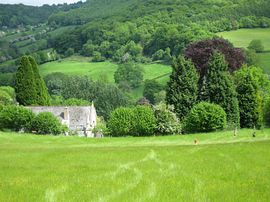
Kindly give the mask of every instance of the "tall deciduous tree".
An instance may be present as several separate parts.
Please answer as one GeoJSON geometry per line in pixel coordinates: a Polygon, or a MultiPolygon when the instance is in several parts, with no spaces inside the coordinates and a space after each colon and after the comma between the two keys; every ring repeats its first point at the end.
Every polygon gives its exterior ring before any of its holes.
{"type": "Polygon", "coordinates": [[[136,63],[126,63],[119,65],[119,66],[117,70],[114,75],[115,82],[119,84],[119,83],[123,82],[127,82],[132,88],[136,88],[137,87],[142,83],[143,79],[143,70],[140,66],[135,64],[136,63]]]}
{"type": "Polygon", "coordinates": [[[15,86],[16,98],[18,102],[22,105],[33,105],[37,104],[36,100],[37,98],[36,83],[33,71],[32,66],[27,56],[23,56],[21,59],[20,64],[16,73],[15,78],[15,86]]]}
{"type": "Polygon", "coordinates": [[[217,52],[213,52],[215,53],[210,57],[209,63],[207,68],[207,72],[204,78],[203,83],[200,94],[200,100],[218,104],[226,111],[228,124],[233,127],[239,127],[239,109],[236,91],[235,86],[233,80],[228,71],[228,66],[223,55],[217,52]]]}
{"type": "Polygon", "coordinates": [[[198,81],[199,77],[194,66],[190,60],[186,60],[181,56],[176,59],[174,59],[172,67],[173,68],[167,88],[166,102],[169,104],[174,106],[175,111],[180,119],[181,120],[185,119],[184,118],[189,112],[193,106],[196,102],[198,93],[198,81]]]}
{"type": "Polygon", "coordinates": [[[202,79],[205,75],[207,72],[208,63],[211,56],[215,51],[217,51],[223,54],[224,54],[226,62],[228,63],[228,68],[230,72],[234,71],[238,69],[244,64],[246,59],[243,50],[238,48],[234,48],[232,44],[229,42],[223,39],[219,38],[215,39],[211,39],[199,41],[189,45],[185,51],[185,57],[191,59],[200,74],[200,81],[202,81],[202,79]]]}

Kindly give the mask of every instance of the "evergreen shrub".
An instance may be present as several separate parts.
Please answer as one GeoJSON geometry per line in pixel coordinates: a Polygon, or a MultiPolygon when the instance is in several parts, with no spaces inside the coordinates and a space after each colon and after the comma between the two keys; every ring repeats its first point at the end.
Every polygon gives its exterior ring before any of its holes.
{"type": "Polygon", "coordinates": [[[227,123],[226,118],[226,114],[222,107],[218,105],[205,102],[202,102],[194,106],[186,118],[185,123],[185,131],[190,132],[209,132],[217,130],[221,130],[225,128],[227,123]]]}

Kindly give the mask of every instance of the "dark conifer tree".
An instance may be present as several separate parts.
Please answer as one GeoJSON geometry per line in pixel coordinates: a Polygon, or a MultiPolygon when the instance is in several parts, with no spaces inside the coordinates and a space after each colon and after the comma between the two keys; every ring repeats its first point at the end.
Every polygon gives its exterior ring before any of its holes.
{"type": "Polygon", "coordinates": [[[183,120],[188,113],[196,102],[198,93],[198,81],[199,77],[197,72],[193,64],[190,60],[186,60],[181,56],[176,59],[173,60],[172,68],[173,68],[167,88],[166,102],[169,104],[174,106],[174,109],[181,121],[182,120],[183,120]]]}
{"type": "Polygon", "coordinates": [[[201,101],[205,101],[217,104],[221,106],[225,110],[227,117],[228,125],[232,127],[239,127],[239,107],[237,97],[236,88],[234,84],[233,80],[228,71],[228,65],[223,55],[217,52],[214,52],[209,61],[207,69],[207,73],[203,79],[203,83],[200,92],[199,97],[201,101]]]}
{"type": "Polygon", "coordinates": [[[26,106],[29,105],[35,105],[37,104],[36,100],[37,96],[36,87],[36,82],[34,76],[33,69],[32,71],[32,66],[27,56],[23,56],[20,61],[20,64],[16,73],[15,78],[15,86],[16,98],[19,103],[26,106]]]}
{"type": "Polygon", "coordinates": [[[38,66],[34,58],[30,57],[28,57],[31,64],[35,80],[36,86],[35,84],[37,96],[37,100],[36,104],[40,105],[44,105],[45,106],[50,104],[50,99],[49,95],[48,90],[45,83],[43,79],[40,75],[39,73],[38,66]]]}
{"type": "Polygon", "coordinates": [[[257,79],[251,72],[252,70],[247,67],[243,67],[243,69],[239,70],[236,74],[236,88],[238,96],[240,113],[240,123],[242,128],[253,128],[255,127],[259,129],[262,125],[263,119],[263,103],[262,94],[260,91],[259,81],[257,79]]]}

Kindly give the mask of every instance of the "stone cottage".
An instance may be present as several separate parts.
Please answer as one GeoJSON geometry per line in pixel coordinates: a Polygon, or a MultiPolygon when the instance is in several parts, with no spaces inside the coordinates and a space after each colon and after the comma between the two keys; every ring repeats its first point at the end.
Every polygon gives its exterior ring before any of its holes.
{"type": "Polygon", "coordinates": [[[79,136],[94,137],[94,133],[92,133],[93,128],[96,126],[97,122],[97,117],[96,110],[93,104],[90,106],[70,106],[66,107],[62,106],[35,106],[27,107],[37,114],[43,112],[50,112],[55,115],[54,116],[58,118],[62,124],[66,125],[70,130],[76,132],[79,136]]]}

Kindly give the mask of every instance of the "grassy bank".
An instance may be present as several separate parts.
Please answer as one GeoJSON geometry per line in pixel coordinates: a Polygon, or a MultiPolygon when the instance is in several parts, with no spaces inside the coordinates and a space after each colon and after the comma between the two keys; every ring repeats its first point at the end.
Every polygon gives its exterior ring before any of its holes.
{"type": "Polygon", "coordinates": [[[235,138],[232,131],[182,136],[132,138],[118,138],[88,139],[76,137],[63,137],[24,135],[20,135],[12,133],[0,133],[0,201],[267,201],[270,196],[269,190],[270,186],[270,129],[258,132],[256,138],[251,138],[252,130],[241,130],[235,138]],[[199,145],[194,145],[194,138],[199,140],[199,145]]]}

